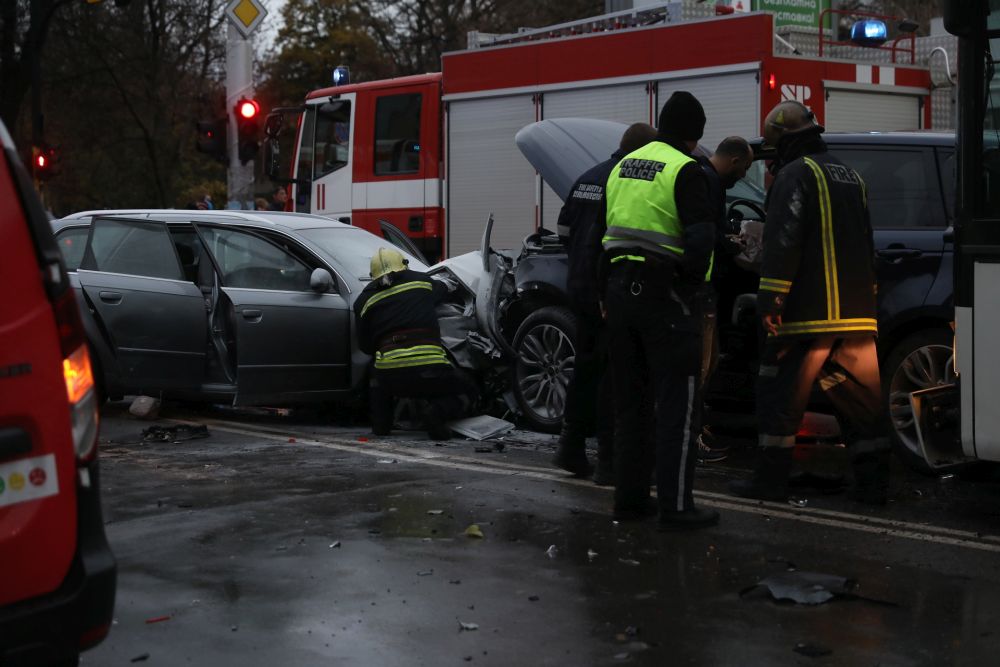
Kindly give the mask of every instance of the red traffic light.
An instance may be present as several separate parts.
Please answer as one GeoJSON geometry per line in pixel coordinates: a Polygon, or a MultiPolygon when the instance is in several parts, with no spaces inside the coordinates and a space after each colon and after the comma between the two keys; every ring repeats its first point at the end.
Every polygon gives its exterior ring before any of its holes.
{"type": "Polygon", "coordinates": [[[241,99],[237,104],[237,114],[241,117],[248,120],[256,118],[260,110],[259,104],[254,100],[241,99]]]}
{"type": "Polygon", "coordinates": [[[46,156],[42,154],[38,154],[36,157],[36,165],[39,169],[43,169],[47,166],[48,162],[46,156]]]}

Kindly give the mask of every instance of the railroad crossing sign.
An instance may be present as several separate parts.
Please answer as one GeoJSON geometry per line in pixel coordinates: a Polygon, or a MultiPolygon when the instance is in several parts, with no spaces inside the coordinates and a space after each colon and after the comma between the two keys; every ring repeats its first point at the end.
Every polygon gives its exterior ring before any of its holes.
{"type": "Polygon", "coordinates": [[[232,0],[225,9],[225,14],[244,38],[249,38],[266,16],[268,12],[259,0],[232,0]]]}

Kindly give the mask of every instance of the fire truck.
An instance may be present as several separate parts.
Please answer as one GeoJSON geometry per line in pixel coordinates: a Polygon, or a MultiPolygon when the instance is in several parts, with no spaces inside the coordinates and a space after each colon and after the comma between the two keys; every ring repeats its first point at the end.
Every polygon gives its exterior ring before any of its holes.
{"type": "MultiPolygon", "coordinates": [[[[270,155],[266,160],[270,176],[292,181],[291,210],[320,214],[387,236],[405,234],[431,261],[478,249],[485,220],[494,215],[493,244],[499,248],[518,248],[523,238],[541,227],[553,228],[562,202],[515,148],[514,136],[522,127],[542,119],[580,117],[655,124],[661,107],[675,90],[688,90],[702,102],[708,117],[703,144],[711,150],[727,135],[758,136],[763,117],[779,100],[794,99],[809,105],[829,131],[913,130],[931,127],[930,70],[916,62],[913,36],[903,37],[880,50],[881,62],[861,62],[856,55],[871,49],[847,49],[830,39],[823,55],[803,55],[776,31],[772,15],[758,12],[683,21],[678,2],[501,36],[470,36],[470,49],[444,54],[440,73],[334,86],[310,92],[301,108],[275,110],[268,120],[270,155]],[[280,127],[297,127],[282,141],[280,127]],[[277,156],[291,157],[285,165],[277,156]]],[[[821,53],[825,32],[818,30],[821,53]]]]}

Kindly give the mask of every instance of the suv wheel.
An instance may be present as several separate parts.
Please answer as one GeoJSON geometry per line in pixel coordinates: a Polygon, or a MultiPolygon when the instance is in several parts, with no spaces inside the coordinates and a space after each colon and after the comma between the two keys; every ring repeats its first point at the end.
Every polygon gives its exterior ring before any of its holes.
{"type": "Polygon", "coordinates": [[[558,432],[561,426],[570,379],[574,370],[575,350],[573,343],[576,333],[576,320],[567,308],[550,306],[541,308],[530,315],[519,326],[514,339],[513,347],[518,356],[513,368],[513,387],[516,400],[524,418],[533,429],[551,433],[558,432]]]}
{"type": "Polygon", "coordinates": [[[929,329],[909,335],[898,344],[887,357],[883,369],[882,382],[890,419],[890,436],[897,455],[910,467],[920,472],[929,474],[933,472],[921,455],[912,408],[908,399],[911,392],[954,382],[953,334],[948,329],[929,329]]]}

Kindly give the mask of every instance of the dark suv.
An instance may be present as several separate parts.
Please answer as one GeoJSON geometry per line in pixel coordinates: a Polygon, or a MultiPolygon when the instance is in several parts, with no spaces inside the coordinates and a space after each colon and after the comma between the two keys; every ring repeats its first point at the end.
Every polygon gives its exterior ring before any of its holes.
{"type": "MultiPolygon", "coordinates": [[[[923,468],[909,401],[910,392],[949,381],[952,364],[952,217],[955,187],[955,153],[953,133],[829,133],[824,136],[832,152],[859,172],[867,184],[877,257],[879,344],[886,404],[893,424],[893,439],[900,457],[914,467],[923,468]]],[[[536,234],[528,237],[511,270],[514,294],[502,304],[500,324],[518,355],[514,368],[514,394],[532,425],[549,431],[558,428],[565,385],[572,367],[572,348],[564,347],[575,325],[566,298],[566,257],[554,236],[536,234]],[[553,368],[563,380],[539,388],[539,368],[553,368]]],[[[757,275],[730,262],[718,269],[722,274],[719,316],[721,355],[719,368],[707,393],[710,401],[721,406],[736,404],[743,411],[753,402],[758,348],[755,302],[757,275]]],[[[734,233],[742,220],[762,217],[763,193],[741,183],[728,193],[734,233]]],[[[579,163],[580,172],[591,165],[579,163]]]]}
{"type": "Polygon", "coordinates": [[[101,642],[111,626],[117,568],[105,537],[100,504],[96,455],[98,418],[96,393],[87,343],[77,304],[47,218],[5,129],[0,123],[0,161],[0,246],[5,251],[0,271],[5,306],[0,311],[0,568],[0,665],[12,667],[42,665],[76,666],[80,651],[101,642]]]}

